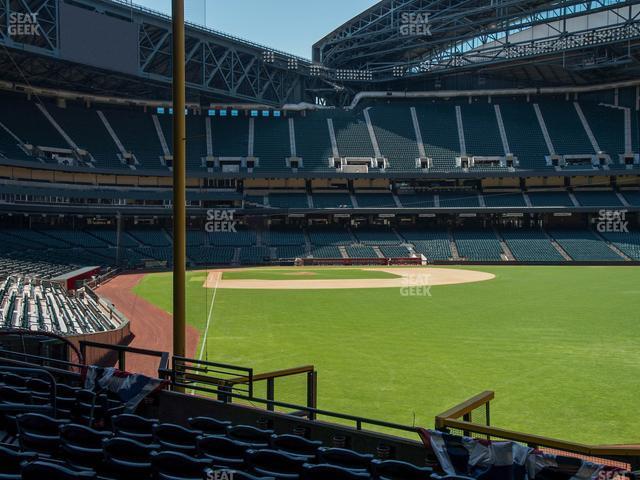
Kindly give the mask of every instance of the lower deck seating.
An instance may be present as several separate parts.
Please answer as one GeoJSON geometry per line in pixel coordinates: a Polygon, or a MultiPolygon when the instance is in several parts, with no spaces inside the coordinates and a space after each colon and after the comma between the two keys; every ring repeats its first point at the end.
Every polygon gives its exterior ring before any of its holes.
{"type": "Polygon", "coordinates": [[[401,230],[400,233],[406,240],[414,246],[414,251],[418,254],[424,255],[429,260],[450,260],[453,256],[448,231],[443,229],[412,229],[410,230],[401,230]]]}
{"type": "Polygon", "coordinates": [[[379,258],[379,256],[376,252],[373,247],[362,245],[357,246],[350,246],[346,247],[346,251],[349,258],[379,258]]]}
{"type": "Polygon", "coordinates": [[[631,231],[627,232],[606,232],[602,233],[603,237],[630,258],[634,260],[640,260],[640,231],[631,231]]]}
{"type": "Polygon", "coordinates": [[[399,245],[402,241],[392,230],[385,228],[361,228],[353,231],[360,243],[367,245],[399,245]]]}
{"type": "Polygon", "coordinates": [[[322,246],[314,247],[311,251],[311,256],[315,258],[324,259],[338,259],[343,258],[339,248],[336,246],[332,246],[326,245],[322,246]]]}
{"type": "Polygon", "coordinates": [[[533,207],[573,207],[574,205],[569,196],[566,192],[527,192],[533,207]]]}
{"type": "Polygon", "coordinates": [[[607,244],[599,238],[592,232],[588,230],[564,229],[549,230],[550,235],[555,239],[573,260],[578,261],[621,261],[624,259],[607,246],[607,244]]]}
{"type": "Polygon", "coordinates": [[[320,209],[330,209],[349,208],[353,208],[353,204],[350,195],[347,193],[319,193],[313,195],[313,207],[320,209]]]}
{"type": "Polygon", "coordinates": [[[445,208],[452,208],[479,207],[479,199],[477,193],[461,192],[444,192],[439,194],[440,207],[445,208]]]}
{"type": "Polygon", "coordinates": [[[17,329],[48,332],[61,335],[78,335],[98,333],[116,329],[121,326],[121,321],[117,317],[113,317],[100,302],[80,289],[75,295],[69,295],[61,285],[55,282],[45,282],[18,275],[14,275],[0,281],[0,328],[17,329]]]}
{"type": "Polygon", "coordinates": [[[381,252],[385,258],[407,258],[411,257],[411,253],[406,247],[402,246],[383,245],[379,247],[381,252]]]}
{"type": "Polygon", "coordinates": [[[456,230],[454,233],[455,240],[460,256],[466,260],[477,261],[500,261],[503,259],[501,246],[493,231],[489,229],[476,229],[472,230],[456,230]]]}
{"type": "Polygon", "coordinates": [[[514,257],[517,261],[530,262],[546,261],[555,262],[560,262],[565,261],[564,257],[558,252],[544,232],[538,229],[505,229],[500,232],[502,237],[511,251],[514,257]]]}

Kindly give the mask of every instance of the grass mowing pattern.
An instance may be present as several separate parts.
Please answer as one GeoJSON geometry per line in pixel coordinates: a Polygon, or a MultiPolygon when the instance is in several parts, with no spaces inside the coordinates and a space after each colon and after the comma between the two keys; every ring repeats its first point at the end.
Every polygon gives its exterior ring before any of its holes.
{"type": "Polygon", "coordinates": [[[364,269],[349,268],[345,269],[330,268],[320,269],[299,269],[253,269],[233,271],[225,271],[222,278],[225,280],[239,280],[243,279],[262,280],[325,280],[348,279],[390,279],[401,277],[391,273],[380,271],[364,269]]]}
{"type": "MultiPolygon", "coordinates": [[[[402,297],[398,288],[362,290],[218,290],[208,345],[209,359],[252,367],[259,372],[313,363],[319,371],[319,407],[412,425],[414,412],[416,424],[432,427],[434,415],[485,389],[496,390],[496,400],[492,406],[492,425],[586,443],[638,443],[637,406],[640,372],[640,312],[637,307],[640,294],[640,269],[632,267],[529,267],[505,266],[475,268],[497,275],[493,281],[468,284],[431,287],[431,297],[402,297]]],[[[188,316],[191,323],[202,330],[213,291],[202,288],[204,273],[190,273],[188,285],[188,316]]],[[[148,275],[135,291],[170,312],[170,274],[148,275]]],[[[303,378],[276,382],[276,396],[281,400],[304,402],[303,378]]]]}

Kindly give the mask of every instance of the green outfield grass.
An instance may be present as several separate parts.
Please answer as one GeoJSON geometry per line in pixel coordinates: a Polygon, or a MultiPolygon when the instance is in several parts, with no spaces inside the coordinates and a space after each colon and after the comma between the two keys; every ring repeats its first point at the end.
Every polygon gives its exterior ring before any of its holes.
{"type": "Polygon", "coordinates": [[[376,270],[352,268],[334,268],[290,269],[275,269],[258,268],[254,269],[247,269],[232,271],[227,271],[223,273],[223,279],[232,280],[246,279],[267,280],[302,280],[357,279],[383,279],[396,278],[400,277],[391,273],[376,270]]]}
{"type": "MultiPolygon", "coordinates": [[[[486,389],[496,390],[496,399],[492,406],[492,425],[587,443],[639,443],[637,412],[640,371],[640,269],[633,267],[530,267],[502,266],[473,268],[496,274],[495,280],[471,284],[431,287],[431,297],[403,297],[398,288],[362,290],[218,290],[206,347],[208,360],[251,366],[258,372],[314,363],[319,372],[319,407],[401,423],[433,427],[434,415],[486,389]]],[[[202,287],[206,274],[197,271],[189,274],[188,313],[192,326],[204,328],[213,291],[202,287]]],[[[170,274],[147,275],[135,291],[167,311],[171,311],[170,274]]],[[[276,383],[277,399],[303,402],[303,380],[296,378],[276,383]]]]}

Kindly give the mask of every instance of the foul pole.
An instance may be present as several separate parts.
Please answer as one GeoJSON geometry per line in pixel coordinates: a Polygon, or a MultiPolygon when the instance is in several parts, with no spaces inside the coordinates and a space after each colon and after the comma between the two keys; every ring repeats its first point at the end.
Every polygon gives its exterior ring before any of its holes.
{"type": "Polygon", "coordinates": [[[185,110],[186,106],[185,77],[185,43],[184,0],[172,0],[173,36],[173,182],[173,354],[179,356],[185,356],[186,350],[186,302],[185,298],[186,280],[186,130],[185,110]]]}

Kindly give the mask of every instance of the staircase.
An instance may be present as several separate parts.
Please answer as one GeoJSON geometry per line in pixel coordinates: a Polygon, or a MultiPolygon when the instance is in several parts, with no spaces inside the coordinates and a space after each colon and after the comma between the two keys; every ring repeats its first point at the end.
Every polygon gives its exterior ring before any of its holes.
{"type": "Polygon", "coordinates": [[[568,261],[573,261],[572,257],[565,251],[562,247],[554,238],[550,236],[546,230],[542,230],[545,235],[549,240],[553,246],[564,259],[568,261]]]}
{"type": "Polygon", "coordinates": [[[514,261],[516,260],[513,254],[505,240],[503,239],[498,230],[494,227],[493,230],[496,237],[499,242],[502,249],[504,255],[508,261],[514,261]]]}
{"type": "Polygon", "coordinates": [[[457,260],[461,260],[461,258],[451,230],[448,230],[450,249],[452,254],[452,258],[454,261],[457,260]]]}

